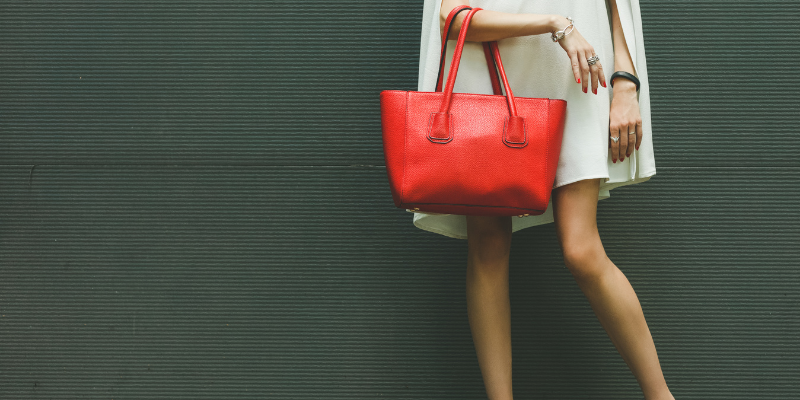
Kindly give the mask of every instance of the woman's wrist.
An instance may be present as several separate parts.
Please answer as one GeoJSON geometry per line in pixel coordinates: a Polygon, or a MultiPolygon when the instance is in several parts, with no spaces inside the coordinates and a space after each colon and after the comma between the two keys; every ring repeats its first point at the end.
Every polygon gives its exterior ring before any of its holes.
{"type": "Polygon", "coordinates": [[[616,76],[613,83],[613,91],[626,91],[635,92],[637,91],[637,87],[636,83],[624,77],[616,76]]]}
{"type": "Polygon", "coordinates": [[[564,29],[570,24],[569,20],[564,16],[553,14],[550,18],[550,30],[551,34],[564,29]]]}

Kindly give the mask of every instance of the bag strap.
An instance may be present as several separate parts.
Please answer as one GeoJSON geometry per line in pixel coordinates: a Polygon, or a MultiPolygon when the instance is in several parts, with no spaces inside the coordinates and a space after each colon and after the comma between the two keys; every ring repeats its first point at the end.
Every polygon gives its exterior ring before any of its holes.
{"type": "MultiPolygon", "coordinates": [[[[464,5],[459,5],[451,10],[446,20],[442,40],[440,63],[435,92],[442,92],[442,79],[445,63],[444,64],[448,39],[453,20],[461,11],[471,9],[471,7],[464,5]]],[[[489,42],[483,42],[484,53],[488,67],[494,95],[503,95],[500,80],[497,73],[496,65],[493,58],[489,42]]]]}
{"type": "MultiPolygon", "coordinates": [[[[453,102],[453,91],[467,33],[468,27],[474,14],[482,8],[476,7],[471,9],[465,17],[461,27],[453,58],[447,80],[447,85],[443,91],[442,99],[439,111],[430,113],[430,119],[427,136],[431,142],[445,144],[453,140],[453,130],[450,110],[453,102]]],[[[525,118],[517,114],[516,103],[505,73],[496,42],[489,42],[494,61],[498,67],[505,93],[508,109],[508,116],[505,117],[502,140],[506,146],[520,148],[525,147],[528,141],[525,131],[525,118]]]]}

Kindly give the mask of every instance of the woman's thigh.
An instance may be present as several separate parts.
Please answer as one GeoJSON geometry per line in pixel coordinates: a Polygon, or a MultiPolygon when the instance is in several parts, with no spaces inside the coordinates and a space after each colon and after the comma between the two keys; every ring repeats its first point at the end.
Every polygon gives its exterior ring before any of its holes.
{"type": "Polygon", "coordinates": [[[600,179],[583,180],[559,187],[553,190],[552,196],[554,219],[557,233],[564,257],[565,264],[577,278],[595,275],[602,272],[602,263],[596,262],[606,257],[599,235],[596,218],[600,179]]]}
{"type": "Polygon", "coordinates": [[[466,216],[467,220],[467,228],[468,244],[471,254],[486,260],[494,260],[507,258],[510,252],[512,229],[511,217],[483,216],[466,216]]]}

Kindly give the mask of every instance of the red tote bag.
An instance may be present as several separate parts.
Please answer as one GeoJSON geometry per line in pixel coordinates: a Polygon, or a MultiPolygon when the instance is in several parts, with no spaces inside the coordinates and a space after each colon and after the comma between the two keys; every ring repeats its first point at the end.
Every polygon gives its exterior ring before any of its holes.
{"type": "Polygon", "coordinates": [[[482,8],[470,8],[462,23],[444,91],[429,92],[386,90],[380,93],[382,136],[387,172],[394,204],[400,208],[426,212],[463,215],[504,216],[540,215],[546,211],[550,199],[560,152],[566,113],[566,99],[514,97],[506,76],[496,42],[488,42],[487,62],[490,54],[499,73],[505,95],[499,94],[499,84],[493,83],[495,94],[452,93],[468,27],[473,15],[482,8]]]}

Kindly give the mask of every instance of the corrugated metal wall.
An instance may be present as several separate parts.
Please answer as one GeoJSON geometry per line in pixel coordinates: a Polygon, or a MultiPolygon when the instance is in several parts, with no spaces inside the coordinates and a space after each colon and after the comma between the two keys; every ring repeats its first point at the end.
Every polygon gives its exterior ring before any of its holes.
{"type": "MultiPolygon", "coordinates": [[[[421,2],[203,1],[4,1],[0,10],[0,399],[375,399],[485,399],[469,329],[464,298],[466,243],[416,229],[406,211],[394,208],[386,180],[380,136],[378,93],[385,89],[416,90],[421,2]]],[[[800,399],[799,151],[798,6],[794,1],[641,0],[650,76],[658,174],[648,183],[617,189],[599,205],[599,224],[607,251],[637,290],[668,381],[677,399],[800,399]]],[[[514,234],[511,275],[515,391],[518,398],[569,399],[641,399],[640,389],[563,264],[552,224],[514,234]]]]}

